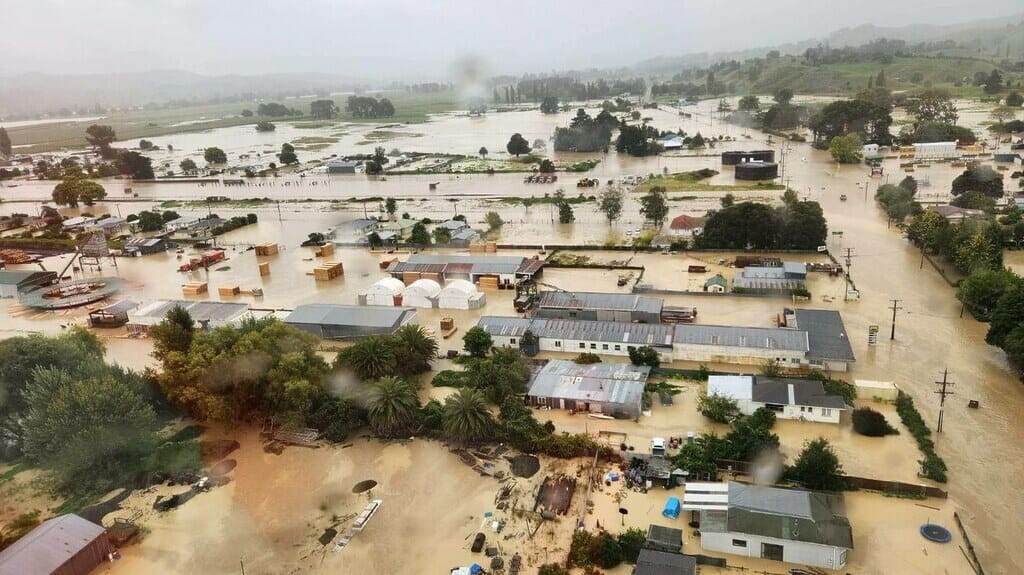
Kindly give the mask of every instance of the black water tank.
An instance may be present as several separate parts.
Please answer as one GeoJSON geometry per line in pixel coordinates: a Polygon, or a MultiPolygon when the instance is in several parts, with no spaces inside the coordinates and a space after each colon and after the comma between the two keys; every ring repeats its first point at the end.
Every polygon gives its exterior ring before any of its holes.
{"type": "Polygon", "coordinates": [[[735,169],[735,179],[740,180],[770,180],[778,177],[778,164],[771,162],[755,162],[757,161],[738,164],[735,169]]]}
{"type": "Polygon", "coordinates": [[[770,162],[774,161],[774,150],[757,150],[755,151],[726,151],[721,154],[721,161],[722,165],[736,165],[747,162],[753,161],[770,162]]]}

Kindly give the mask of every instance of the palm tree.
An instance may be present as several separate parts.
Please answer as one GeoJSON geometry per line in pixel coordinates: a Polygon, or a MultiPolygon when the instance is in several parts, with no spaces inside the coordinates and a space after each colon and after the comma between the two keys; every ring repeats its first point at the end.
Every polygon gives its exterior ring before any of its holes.
{"type": "Polygon", "coordinates": [[[361,379],[378,379],[385,376],[393,375],[397,366],[397,361],[394,342],[392,338],[384,336],[369,336],[338,355],[336,362],[337,367],[352,369],[361,379]]]}
{"type": "Polygon", "coordinates": [[[402,367],[403,375],[414,375],[430,370],[429,362],[436,357],[438,350],[438,343],[421,325],[407,324],[397,330],[395,336],[399,344],[399,352],[398,362],[402,367]]]}
{"type": "Polygon", "coordinates": [[[471,388],[461,388],[456,394],[449,396],[445,402],[443,423],[444,433],[447,439],[465,443],[483,440],[489,435],[494,426],[494,422],[483,394],[479,391],[471,388]]]}
{"type": "Polygon", "coordinates": [[[420,406],[415,389],[403,380],[392,377],[384,377],[373,384],[369,393],[369,400],[367,413],[370,425],[377,433],[390,437],[399,436],[413,428],[416,422],[420,406]]]}

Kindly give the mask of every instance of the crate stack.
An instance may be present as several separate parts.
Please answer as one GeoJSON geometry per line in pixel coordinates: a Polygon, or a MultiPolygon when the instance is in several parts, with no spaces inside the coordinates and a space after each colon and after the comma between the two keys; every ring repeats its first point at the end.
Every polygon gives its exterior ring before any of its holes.
{"type": "Polygon", "coordinates": [[[328,257],[334,255],[334,244],[329,243],[322,246],[316,248],[314,254],[315,257],[328,257]]]}
{"type": "Polygon", "coordinates": [[[269,262],[262,262],[258,264],[259,274],[261,276],[266,276],[270,274],[270,266],[269,262]]]}
{"type": "Polygon", "coordinates": [[[220,297],[232,297],[236,296],[240,294],[240,287],[236,285],[227,285],[223,286],[218,286],[218,293],[220,297]]]}
{"type": "Polygon", "coordinates": [[[208,292],[208,286],[207,282],[191,282],[184,284],[182,290],[184,296],[197,296],[208,292]]]}
{"type": "Polygon", "coordinates": [[[498,289],[499,283],[499,278],[495,276],[481,276],[478,280],[478,287],[481,289],[498,289]]]}
{"type": "Polygon", "coordinates": [[[313,273],[314,276],[317,281],[329,281],[337,278],[343,276],[343,266],[341,262],[325,262],[324,264],[314,268],[313,273]]]}
{"type": "Polygon", "coordinates": [[[271,256],[279,254],[279,248],[277,243],[263,243],[255,246],[255,255],[259,257],[262,256],[271,256]]]}

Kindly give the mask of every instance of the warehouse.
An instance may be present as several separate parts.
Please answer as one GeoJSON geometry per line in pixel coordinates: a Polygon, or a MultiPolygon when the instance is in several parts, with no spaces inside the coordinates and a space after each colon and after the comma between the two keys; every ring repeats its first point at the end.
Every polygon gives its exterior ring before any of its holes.
{"type": "Polygon", "coordinates": [[[326,304],[308,304],[299,306],[284,319],[285,323],[324,339],[339,340],[356,339],[372,335],[392,334],[404,325],[415,322],[417,316],[415,308],[387,306],[361,306],[326,304]]]}
{"type": "Polygon", "coordinates": [[[784,366],[795,367],[805,363],[808,349],[808,334],[800,330],[781,328],[740,327],[688,324],[678,324],[674,327],[673,350],[673,359],[706,363],[725,363],[749,365],[761,365],[770,360],[784,366]]]}
{"type": "Polygon", "coordinates": [[[514,256],[455,256],[414,254],[406,261],[392,262],[387,271],[394,277],[408,283],[424,277],[438,281],[450,281],[456,279],[462,279],[477,283],[484,277],[497,279],[500,284],[511,286],[517,279],[538,277],[544,265],[543,261],[514,256]]]}
{"type": "Polygon", "coordinates": [[[536,407],[548,407],[556,409],[566,409],[576,412],[599,413],[622,419],[638,419],[642,406],[642,398],[650,370],[649,366],[615,363],[599,363],[584,365],[565,360],[551,360],[533,376],[527,396],[530,404],[536,407]]]}
{"type": "Polygon", "coordinates": [[[945,159],[958,158],[961,152],[958,150],[956,140],[949,142],[939,142],[917,143],[913,144],[915,159],[945,159]]]}
{"type": "Polygon", "coordinates": [[[805,289],[807,272],[806,265],[798,262],[783,262],[782,267],[748,266],[734,272],[733,286],[735,291],[745,291],[758,293],[789,294],[794,290],[805,289]]]}
{"type": "Polygon", "coordinates": [[[406,287],[404,283],[392,277],[387,277],[378,281],[359,294],[358,300],[361,305],[372,305],[387,306],[402,305],[402,295],[406,287]]]}
{"type": "Polygon", "coordinates": [[[403,294],[403,305],[407,306],[425,308],[432,308],[437,307],[438,299],[441,292],[441,287],[439,283],[431,279],[420,279],[407,286],[403,294]]]}
{"type": "Polygon", "coordinates": [[[855,359],[841,314],[834,310],[799,309],[785,311],[785,325],[790,328],[806,331],[808,335],[808,352],[806,356],[810,367],[830,371],[847,371],[855,359]]]}
{"type": "Polygon", "coordinates": [[[650,323],[660,323],[663,305],[663,299],[627,294],[554,291],[544,291],[539,293],[536,308],[535,317],[565,319],[650,323]]]}
{"type": "Polygon", "coordinates": [[[650,324],[639,324],[624,322],[571,320],[536,318],[532,319],[494,316],[484,316],[477,323],[491,335],[495,346],[517,347],[523,334],[528,330],[537,337],[540,350],[573,353],[589,352],[604,355],[628,356],[629,350],[638,347],[649,346],[656,350],[663,361],[672,361],[673,327],[668,325],[650,324]]]}
{"type": "Polygon", "coordinates": [[[842,412],[851,409],[841,396],[827,394],[821,381],[751,376],[713,376],[708,377],[707,394],[728,397],[736,400],[740,412],[746,415],[752,414],[759,408],[766,408],[774,412],[778,418],[805,421],[839,424],[842,412]]]}
{"type": "Polygon", "coordinates": [[[163,321],[170,310],[176,306],[180,306],[187,311],[197,327],[201,329],[209,329],[225,326],[236,326],[246,319],[269,314],[255,314],[250,311],[248,304],[227,302],[184,300],[158,300],[140,306],[128,312],[127,329],[132,332],[144,332],[163,321]]]}
{"type": "Polygon", "coordinates": [[[774,162],[774,150],[757,150],[755,151],[726,151],[721,154],[721,162],[723,166],[728,165],[736,165],[749,162],[774,162]]]}
{"type": "Polygon", "coordinates": [[[150,238],[140,237],[132,238],[126,241],[122,248],[122,255],[135,257],[157,253],[165,252],[169,247],[166,238],[162,237],[154,237],[150,238]]]}
{"type": "Polygon", "coordinates": [[[466,310],[483,308],[486,303],[486,295],[478,290],[476,286],[468,281],[459,279],[452,281],[442,289],[438,298],[438,307],[444,309],[462,309],[466,310]]]}
{"type": "Polygon", "coordinates": [[[17,298],[23,293],[33,290],[37,288],[54,284],[57,280],[57,273],[50,271],[12,270],[0,270],[0,298],[17,298]]]}
{"type": "Polygon", "coordinates": [[[778,177],[778,164],[771,162],[750,161],[743,163],[737,165],[735,169],[735,179],[748,181],[769,180],[778,177]]]}
{"type": "Polygon", "coordinates": [[[109,541],[106,529],[74,514],[66,514],[43,522],[0,553],[0,575],[87,575],[98,566],[109,559],[114,550],[109,541]]]}

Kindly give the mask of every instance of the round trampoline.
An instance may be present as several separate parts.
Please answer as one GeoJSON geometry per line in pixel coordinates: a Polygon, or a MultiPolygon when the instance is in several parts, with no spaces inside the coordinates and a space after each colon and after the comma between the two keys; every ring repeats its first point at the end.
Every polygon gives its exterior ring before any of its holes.
{"type": "Polygon", "coordinates": [[[952,539],[952,535],[949,530],[939,525],[930,523],[925,523],[920,528],[920,532],[922,536],[930,541],[940,543],[949,543],[952,539]]]}
{"type": "Polygon", "coordinates": [[[372,489],[377,486],[377,482],[374,480],[363,480],[354,485],[352,489],[352,493],[358,494],[366,492],[372,489]]]}
{"type": "Polygon", "coordinates": [[[100,277],[96,278],[86,278],[62,282],[55,285],[42,287],[24,294],[21,298],[21,303],[28,307],[45,310],[52,310],[76,307],[96,302],[115,294],[120,290],[123,281],[118,278],[114,277],[100,277]]]}

